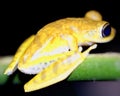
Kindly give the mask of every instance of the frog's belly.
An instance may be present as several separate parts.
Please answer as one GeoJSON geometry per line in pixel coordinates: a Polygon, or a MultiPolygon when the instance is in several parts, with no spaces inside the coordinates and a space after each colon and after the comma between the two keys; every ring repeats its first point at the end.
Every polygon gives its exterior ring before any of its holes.
{"type": "Polygon", "coordinates": [[[52,63],[56,61],[54,60],[52,60],[52,61],[40,63],[38,64],[36,64],[27,68],[23,68],[19,67],[17,68],[22,72],[26,74],[36,74],[40,72],[49,66],[51,65],[49,64],[53,64],[52,63]]]}

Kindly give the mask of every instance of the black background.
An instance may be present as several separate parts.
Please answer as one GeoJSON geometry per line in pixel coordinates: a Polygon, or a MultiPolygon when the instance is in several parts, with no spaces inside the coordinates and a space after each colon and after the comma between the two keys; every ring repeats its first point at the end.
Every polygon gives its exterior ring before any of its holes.
{"type": "Polygon", "coordinates": [[[104,44],[100,44],[96,50],[92,52],[106,52],[110,51],[115,52],[119,52],[120,50],[120,43],[119,45],[120,39],[120,27],[119,29],[120,22],[120,18],[119,20],[120,15],[118,2],[114,0],[69,0],[54,0],[56,1],[48,0],[40,0],[39,2],[33,1],[24,2],[22,1],[13,1],[15,2],[9,1],[1,2],[1,6],[0,11],[1,9],[0,22],[1,27],[0,30],[0,56],[7,55],[13,55],[16,51],[20,44],[27,38],[30,36],[30,35],[38,33],[36,32],[45,25],[55,20],[67,17],[82,17],[88,11],[93,9],[99,11],[102,15],[104,20],[105,20],[111,23],[112,26],[116,28],[117,32],[117,34],[114,40],[111,42],[104,44]]]}
{"type": "MultiPolygon", "coordinates": [[[[8,0],[10,1],[4,1],[0,2],[1,7],[0,10],[0,56],[12,55],[14,54],[21,43],[32,34],[36,34],[38,30],[48,23],[56,20],[59,19],[67,17],[80,17],[84,16],[85,13],[90,10],[95,10],[99,11],[102,15],[104,20],[110,22],[113,27],[116,28],[117,31],[115,39],[108,43],[104,44],[99,44],[98,48],[94,51],[91,52],[99,52],[97,53],[106,52],[120,52],[120,17],[119,0],[41,0],[37,1],[33,0],[23,1],[19,0],[15,1],[8,0]]],[[[120,90],[119,92],[120,86],[120,82],[112,81],[107,81],[109,82],[102,81],[98,82],[98,81],[94,82],[89,81],[77,82],[62,82],[49,87],[44,89],[29,93],[24,93],[23,88],[23,84],[19,85],[15,85],[11,84],[11,80],[9,80],[9,82],[4,86],[0,86],[0,90],[1,90],[0,94],[15,96],[67,96],[120,96],[120,90]]],[[[24,78],[28,78],[28,76],[21,76],[24,78]]],[[[11,77],[8,78],[11,79],[11,77]]]]}

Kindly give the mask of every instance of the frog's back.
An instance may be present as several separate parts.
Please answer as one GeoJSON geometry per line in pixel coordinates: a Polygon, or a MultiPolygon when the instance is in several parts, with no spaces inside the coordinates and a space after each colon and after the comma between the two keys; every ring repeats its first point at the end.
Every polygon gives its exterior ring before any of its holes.
{"type": "Polygon", "coordinates": [[[82,22],[84,22],[84,18],[62,18],[64,19],[57,20],[54,22],[52,22],[48,24],[39,30],[37,34],[43,35],[42,34],[43,32],[48,35],[54,35],[52,36],[62,33],[66,34],[65,33],[69,32],[70,29],[71,31],[71,26],[76,26],[76,27],[81,25],[82,22]]]}

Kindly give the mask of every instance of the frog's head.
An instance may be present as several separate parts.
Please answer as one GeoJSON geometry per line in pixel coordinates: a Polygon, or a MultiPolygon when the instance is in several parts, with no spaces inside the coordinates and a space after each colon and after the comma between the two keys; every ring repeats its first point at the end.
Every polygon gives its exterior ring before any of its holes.
{"type": "Polygon", "coordinates": [[[89,22],[89,19],[91,24],[90,25],[89,23],[90,27],[89,26],[87,31],[86,29],[86,35],[84,36],[85,40],[95,43],[102,43],[111,41],[115,36],[115,29],[113,27],[112,28],[108,22],[102,20],[102,18],[101,14],[95,11],[89,11],[88,14],[87,12],[85,16],[88,20],[89,22]]]}
{"type": "Polygon", "coordinates": [[[100,22],[104,24],[101,24],[97,26],[96,24],[97,28],[89,31],[88,29],[87,32],[85,36],[84,36],[86,40],[91,42],[102,43],[111,41],[115,36],[115,29],[112,27],[111,27],[109,23],[105,22],[103,23],[104,22],[100,22]]]}

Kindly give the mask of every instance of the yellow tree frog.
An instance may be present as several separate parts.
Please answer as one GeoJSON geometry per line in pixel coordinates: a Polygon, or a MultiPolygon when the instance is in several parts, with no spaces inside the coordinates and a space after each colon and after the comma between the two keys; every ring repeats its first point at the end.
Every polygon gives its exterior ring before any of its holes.
{"type": "Polygon", "coordinates": [[[18,49],[13,59],[7,69],[6,69],[4,74],[11,75],[17,68],[22,72],[26,74],[37,74],[37,75],[24,85],[24,88],[25,92],[29,92],[44,88],[51,85],[61,81],[67,78],[76,67],[83,62],[88,55],[91,50],[96,48],[97,46],[96,42],[97,43],[103,43],[111,41],[114,38],[115,34],[115,29],[112,27],[110,25],[107,21],[103,21],[100,13],[94,10],[93,10],[86,12],[85,16],[80,18],[76,17],[62,18],[64,19],[57,20],[48,24],[39,30],[36,35],[33,35],[24,41],[18,49]],[[89,48],[84,51],[82,51],[83,47],[84,46],[89,46],[89,48]]]}

